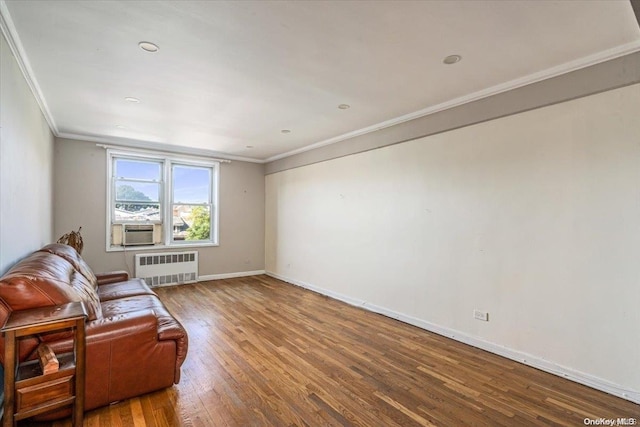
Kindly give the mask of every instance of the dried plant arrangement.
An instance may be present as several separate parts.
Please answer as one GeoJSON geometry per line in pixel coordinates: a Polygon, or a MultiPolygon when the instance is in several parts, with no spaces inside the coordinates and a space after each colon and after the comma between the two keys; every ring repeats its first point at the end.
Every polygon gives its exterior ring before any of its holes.
{"type": "Polygon", "coordinates": [[[64,235],[58,239],[57,243],[60,243],[68,245],[72,247],[80,254],[81,254],[83,247],[83,240],[80,232],[82,228],[81,226],[77,231],[72,231],[64,235]]]}

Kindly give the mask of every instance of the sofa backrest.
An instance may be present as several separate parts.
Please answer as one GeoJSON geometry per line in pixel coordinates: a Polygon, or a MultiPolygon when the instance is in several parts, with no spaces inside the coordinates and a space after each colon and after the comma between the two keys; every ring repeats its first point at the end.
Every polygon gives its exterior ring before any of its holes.
{"type": "MultiPolygon", "coordinates": [[[[85,263],[80,270],[71,262],[67,258],[47,250],[41,250],[33,253],[13,266],[0,280],[0,298],[12,311],[24,309],[57,305],[77,301],[84,301],[90,320],[94,320],[102,316],[100,303],[97,292],[97,286],[95,277],[85,263]],[[94,280],[86,278],[89,271],[94,280]]],[[[6,319],[0,319],[3,323],[6,319]]]]}
{"type": "Polygon", "coordinates": [[[97,290],[98,285],[96,276],[88,265],[76,250],[72,247],[65,244],[54,243],[43,247],[43,248],[38,251],[44,252],[48,252],[59,256],[63,258],[73,265],[76,270],[88,280],[93,288],[97,290]]]}
{"type": "MultiPolygon", "coordinates": [[[[0,280],[0,325],[4,324],[7,318],[12,311],[59,305],[64,303],[80,301],[84,301],[90,321],[102,317],[101,307],[97,292],[97,280],[87,265],[72,247],[68,247],[72,252],[68,251],[64,245],[50,245],[33,253],[13,266],[0,280]]],[[[38,344],[37,340],[33,341],[26,340],[19,349],[21,359],[25,354],[33,351],[38,344]]],[[[0,359],[4,352],[4,339],[0,339],[0,359]]]]}

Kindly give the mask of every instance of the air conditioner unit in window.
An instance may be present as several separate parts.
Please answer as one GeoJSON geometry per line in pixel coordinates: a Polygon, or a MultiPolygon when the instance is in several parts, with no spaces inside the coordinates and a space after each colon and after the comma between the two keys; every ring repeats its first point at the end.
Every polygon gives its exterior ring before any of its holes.
{"type": "Polygon", "coordinates": [[[123,246],[148,245],[153,245],[153,231],[154,229],[152,224],[123,224],[123,246]]]}

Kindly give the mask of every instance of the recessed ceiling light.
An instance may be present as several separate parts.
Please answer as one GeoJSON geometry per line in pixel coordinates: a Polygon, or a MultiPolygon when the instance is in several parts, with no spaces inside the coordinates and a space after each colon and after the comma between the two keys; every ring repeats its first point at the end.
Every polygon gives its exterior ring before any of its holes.
{"type": "Polygon", "coordinates": [[[134,103],[140,103],[140,99],[133,97],[125,97],[124,99],[129,102],[134,103]]]}
{"type": "Polygon", "coordinates": [[[338,108],[344,110],[349,109],[350,107],[350,105],[346,104],[342,104],[338,105],[338,108]]]}
{"type": "Polygon", "coordinates": [[[454,64],[460,61],[463,58],[459,55],[450,55],[446,57],[445,57],[443,61],[443,63],[449,65],[454,64]]]}
{"type": "Polygon", "coordinates": [[[282,132],[280,133],[287,134],[291,133],[291,130],[288,129],[284,129],[280,131],[282,132]]]}
{"type": "Polygon", "coordinates": [[[153,53],[158,51],[159,47],[155,44],[150,42],[142,41],[138,44],[141,49],[142,49],[148,52],[149,52],[153,53]]]}

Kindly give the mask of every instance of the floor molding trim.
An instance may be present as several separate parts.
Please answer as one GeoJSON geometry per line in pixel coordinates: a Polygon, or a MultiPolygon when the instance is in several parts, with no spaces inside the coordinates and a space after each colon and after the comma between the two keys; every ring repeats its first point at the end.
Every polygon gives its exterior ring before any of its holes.
{"type": "Polygon", "coordinates": [[[218,274],[208,275],[203,275],[198,277],[198,282],[216,280],[232,278],[253,276],[265,274],[265,270],[256,270],[254,271],[249,271],[229,273],[218,274]]]}
{"type": "Polygon", "coordinates": [[[294,285],[298,286],[363,309],[383,315],[443,336],[481,349],[570,380],[610,394],[635,403],[640,404],[640,391],[630,390],[606,380],[566,367],[527,353],[512,349],[439,325],[360,300],[318,287],[308,283],[286,277],[266,270],[267,275],[294,285]]]}

